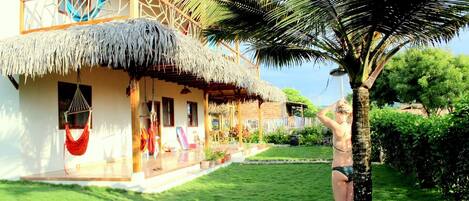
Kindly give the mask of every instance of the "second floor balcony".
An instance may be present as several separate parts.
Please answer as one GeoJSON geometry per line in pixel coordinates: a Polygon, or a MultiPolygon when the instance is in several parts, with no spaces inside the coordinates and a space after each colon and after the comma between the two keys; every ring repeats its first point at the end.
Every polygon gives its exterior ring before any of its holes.
{"type": "MultiPolygon", "coordinates": [[[[169,0],[20,0],[20,33],[25,34],[40,31],[44,31],[62,29],[79,24],[94,24],[109,21],[130,18],[151,18],[174,29],[178,30],[183,34],[204,41],[201,35],[201,25],[188,14],[183,12],[169,0]]],[[[230,59],[238,62],[242,65],[253,70],[258,70],[258,66],[240,52],[239,45],[235,44],[220,43],[210,48],[215,51],[220,52],[230,59]]]]}

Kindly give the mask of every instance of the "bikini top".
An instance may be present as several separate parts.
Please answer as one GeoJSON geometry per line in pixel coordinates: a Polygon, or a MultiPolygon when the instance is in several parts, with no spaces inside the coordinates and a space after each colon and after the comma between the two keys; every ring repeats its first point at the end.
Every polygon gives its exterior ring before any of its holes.
{"type": "MultiPolygon", "coordinates": [[[[344,150],[340,149],[335,146],[335,139],[333,142],[333,148],[338,151],[341,152],[345,153],[352,152],[352,148],[349,150],[344,150]]],[[[346,134],[346,133],[345,131],[343,136],[347,135],[346,134]]]]}

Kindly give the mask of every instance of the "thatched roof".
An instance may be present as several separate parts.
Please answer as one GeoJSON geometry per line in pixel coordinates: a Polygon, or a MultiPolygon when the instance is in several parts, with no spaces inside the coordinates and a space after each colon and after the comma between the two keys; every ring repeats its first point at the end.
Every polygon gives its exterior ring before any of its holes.
{"type": "Polygon", "coordinates": [[[209,104],[209,114],[228,114],[230,109],[231,105],[227,104],[209,104]]]}
{"type": "Polygon", "coordinates": [[[257,96],[265,100],[276,101],[285,101],[285,96],[281,90],[268,84],[254,76],[254,72],[231,61],[205,47],[197,40],[183,35],[177,31],[170,29],[154,20],[146,19],[130,19],[119,21],[115,21],[92,25],[76,26],[61,30],[42,32],[36,32],[0,41],[0,74],[5,75],[13,75],[17,74],[34,77],[52,73],[65,74],[86,66],[90,67],[103,66],[115,69],[123,69],[130,72],[139,72],[151,70],[157,70],[158,67],[171,65],[179,72],[189,73],[208,82],[232,84],[240,88],[245,88],[249,94],[257,96]]]}

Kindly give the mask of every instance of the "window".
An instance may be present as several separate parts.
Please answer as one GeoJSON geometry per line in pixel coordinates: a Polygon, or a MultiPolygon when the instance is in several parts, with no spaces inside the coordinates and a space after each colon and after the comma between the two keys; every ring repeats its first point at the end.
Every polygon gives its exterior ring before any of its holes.
{"type": "Polygon", "coordinates": [[[187,106],[188,122],[188,126],[191,127],[197,127],[198,125],[198,118],[197,107],[197,103],[193,102],[187,102],[187,106]]]}
{"type": "MultiPolygon", "coordinates": [[[[72,100],[76,90],[77,85],[72,83],[58,82],[58,109],[59,129],[65,129],[65,119],[64,112],[66,112],[70,106],[72,100]]],[[[71,129],[83,129],[86,125],[88,119],[89,113],[84,113],[74,114],[68,116],[68,122],[71,129]]],[[[91,100],[92,91],[91,86],[83,85],[79,85],[80,89],[88,104],[92,107],[92,98],[91,100]]]]}
{"type": "Polygon", "coordinates": [[[174,125],[174,99],[170,98],[163,97],[162,99],[163,113],[163,126],[168,127],[173,127],[174,125]]]}

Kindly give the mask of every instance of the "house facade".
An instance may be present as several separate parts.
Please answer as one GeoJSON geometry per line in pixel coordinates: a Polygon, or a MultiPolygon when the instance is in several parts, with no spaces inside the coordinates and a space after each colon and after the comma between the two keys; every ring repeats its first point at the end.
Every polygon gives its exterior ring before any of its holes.
{"type": "MultiPolygon", "coordinates": [[[[211,50],[198,41],[200,34],[200,25],[168,1],[164,0],[145,1],[139,0],[20,0],[11,1],[1,8],[2,19],[9,19],[0,35],[2,50],[0,58],[0,110],[0,179],[17,179],[24,176],[64,170],[66,166],[72,169],[81,165],[127,160],[132,162],[130,174],[142,173],[142,150],[137,150],[142,136],[139,130],[149,128],[148,111],[153,109],[156,116],[157,127],[154,131],[157,137],[156,144],[159,148],[183,149],[176,130],[179,126],[184,130],[188,143],[200,147],[208,145],[208,102],[244,101],[261,99],[270,100],[282,99],[282,95],[273,87],[249,75],[255,66],[227,44],[220,45],[212,55],[211,50]],[[90,133],[86,151],[82,156],[71,156],[65,145],[65,114],[73,101],[77,86],[93,111],[89,117],[90,133]],[[235,63],[224,57],[236,57],[239,62],[235,63]]],[[[68,122],[74,139],[79,139],[87,122],[87,115],[77,115],[69,117],[68,122]]]]}

